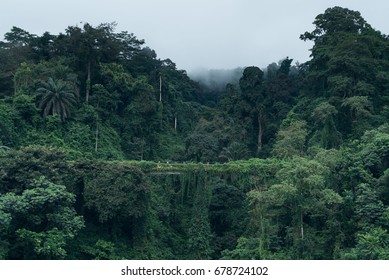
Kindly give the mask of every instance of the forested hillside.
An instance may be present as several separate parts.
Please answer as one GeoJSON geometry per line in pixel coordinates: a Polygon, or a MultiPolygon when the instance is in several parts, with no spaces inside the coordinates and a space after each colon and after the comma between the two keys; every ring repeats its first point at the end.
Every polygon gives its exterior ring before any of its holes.
{"type": "Polygon", "coordinates": [[[288,57],[267,66],[250,66],[230,72],[242,73],[239,81],[231,80],[222,87],[193,81],[169,59],[163,60],[132,33],[117,31],[115,24],[69,26],[63,33],[36,35],[14,26],[0,42],[0,259],[389,259],[389,37],[376,30],[365,21],[359,12],[335,6],[316,17],[313,31],[302,32],[301,39],[314,42],[309,62],[298,64],[288,57]]]}

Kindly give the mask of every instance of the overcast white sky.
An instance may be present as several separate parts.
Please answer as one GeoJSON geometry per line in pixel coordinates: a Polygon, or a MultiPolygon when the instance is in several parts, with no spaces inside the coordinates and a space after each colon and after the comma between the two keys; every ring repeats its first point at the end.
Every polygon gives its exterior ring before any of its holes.
{"type": "Polygon", "coordinates": [[[160,59],[170,58],[181,69],[190,70],[202,67],[215,69],[254,65],[262,68],[287,56],[302,63],[309,59],[309,49],[312,44],[299,40],[299,34],[313,30],[312,23],[315,17],[329,7],[340,6],[360,11],[363,17],[376,29],[385,34],[389,34],[389,22],[388,18],[389,0],[342,0],[336,1],[328,0],[126,0],[10,0],[1,2],[0,19],[0,38],[14,26],[22,28],[33,34],[41,35],[45,31],[55,34],[63,32],[67,26],[78,25],[82,22],[87,22],[95,26],[101,23],[114,21],[118,23],[117,31],[128,31],[135,34],[140,39],[145,39],[146,45],[155,50],[160,59]]]}

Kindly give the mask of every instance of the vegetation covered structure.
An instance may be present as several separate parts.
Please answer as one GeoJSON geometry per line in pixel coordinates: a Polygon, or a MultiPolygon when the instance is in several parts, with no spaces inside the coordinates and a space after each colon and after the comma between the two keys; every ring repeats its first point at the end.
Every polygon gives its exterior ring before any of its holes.
{"type": "Polygon", "coordinates": [[[313,41],[311,59],[303,64],[292,65],[292,59],[285,58],[262,69],[253,65],[237,72],[241,76],[223,89],[205,88],[192,80],[170,60],[158,59],[155,52],[129,32],[116,32],[114,24],[71,26],[58,36],[46,33],[39,37],[15,26],[0,43],[0,258],[5,259],[389,259],[389,38],[370,26],[358,12],[334,6],[315,18],[315,30],[301,34],[301,39],[313,41]]]}

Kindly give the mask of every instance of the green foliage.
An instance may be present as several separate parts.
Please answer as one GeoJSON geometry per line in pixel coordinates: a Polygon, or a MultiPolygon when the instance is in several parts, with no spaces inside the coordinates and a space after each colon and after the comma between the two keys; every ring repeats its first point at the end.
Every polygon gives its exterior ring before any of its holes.
{"type": "Polygon", "coordinates": [[[361,227],[370,227],[373,225],[379,225],[383,216],[385,210],[382,201],[380,201],[377,195],[374,190],[367,185],[362,183],[358,187],[356,191],[355,212],[361,227]]]}
{"type": "Polygon", "coordinates": [[[53,80],[51,77],[47,82],[43,82],[41,87],[37,89],[38,97],[42,98],[41,99],[39,106],[43,111],[43,115],[46,116],[50,114],[55,116],[55,114],[59,115],[62,121],[69,117],[71,108],[75,105],[76,101],[76,97],[73,89],[70,83],[60,80],[53,80]]]}
{"type": "Polygon", "coordinates": [[[140,217],[144,215],[146,205],[144,204],[147,197],[147,186],[144,180],[141,172],[133,168],[127,171],[125,167],[116,165],[114,168],[104,169],[97,164],[94,170],[90,171],[84,175],[85,185],[84,192],[85,206],[92,209],[95,209],[101,222],[113,219],[117,219],[131,217],[140,217]]]}
{"type": "Polygon", "coordinates": [[[75,237],[77,233],[84,225],[82,217],[78,216],[72,206],[75,201],[75,196],[67,191],[65,186],[54,184],[48,181],[43,176],[32,182],[30,189],[24,190],[19,196],[12,193],[4,194],[0,196],[0,201],[2,216],[2,224],[8,223],[7,230],[6,240],[17,240],[17,243],[13,244],[7,254],[7,258],[48,259],[62,259],[66,257],[66,244],[75,237]]]}
{"type": "Polygon", "coordinates": [[[67,176],[70,176],[68,166],[65,161],[67,155],[61,150],[49,147],[37,146],[26,146],[19,150],[11,150],[4,155],[0,157],[0,164],[1,168],[0,173],[0,193],[12,192],[18,194],[22,193],[26,189],[32,188],[30,182],[34,179],[44,176],[52,182],[61,184],[65,183],[67,176]]]}
{"type": "Polygon", "coordinates": [[[377,228],[373,228],[368,231],[364,233],[358,234],[357,239],[357,243],[356,247],[351,250],[351,251],[344,254],[345,259],[372,260],[385,260],[389,259],[389,245],[388,247],[389,237],[387,231],[379,227],[377,228]]]}
{"type": "Polygon", "coordinates": [[[190,134],[186,140],[187,144],[187,153],[189,159],[193,159],[197,161],[212,161],[216,158],[220,149],[218,141],[221,139],[217,137],[223,137],[222,132],[218,133],[220,131],[215,131],[216,127],[212,123],[205,121],[207,120],[202,119],[197,126],[197,128],[190,134]],[[217,133],[217,136],[215,136],[213,135],[217,133]]]}
{"type": "Polygon", "coordinates": [[[159,60],[155,51],[147,47],[131,33],[115,31],[116,24],[69,26],[62,34],[37,36],[14,26],[0,45],[0,209],[0,258],[33,259],[375,259],[388,259],[389,153],[389,98],[389,46],[387,36],[373,29],[358,12],[334,6],[316,17],[314,30],[301,35],[301,39],[313,41],[311,60],[300,65],[287,57],[261,71],[257,65],[238,70],[240,75],[213,95],[193,81],[169,59],[159,60]]]}
{"type": "Polygon", "coordinates": [[[338,147],[341,142],[341,135],[337,129],[335,123],[335,119],[338,112],[336,108],[332,105],[327,102],[322,102],[316,107],[312,113],[312,117],[317,127],[317,130],[314,136],[312,137],[311,142],[318,142],[321,146],[325,148],[329,148],[338,147]]]}
{"type": "Polygon", "coordinates": [[[301,39],[306,40],[313,40],[317,41],[326,35],[329,35],[341,32],[352,33],[360,33],[367,30],[371,28],[361,16],[359,12],[337,6],[335,7],[327,9],[324,14],[321,14],[316,17],[314,22],[313,22],[316,26],[315,30],[310,33],[306,32],[305,34],[300,36],[301,39]]]}
{"type": "Polygon", "coordinates": [[[246,234],[242,238],[235,249],[228,252],[227,256],[235,258],[259,258],[263,259],[272,258],[324,258],[332,253],[320,239],[316,232],[315,227],[324,228],[328,226],[325,221],[329,221],[343,202],[342,198],[335,192],[325,186],[326,178],[329,174],[327,169],[319,163],[302,158],[295,157],[276,173],[276,182],[270,186],[264,185],[247,193],[249,221],[246,234]]]}
{"type": "Polygon", "coordinates": [[[210,201],[209,197],[210,195],[210,191],[207,185],[203,184],[200,182],[195,191],[193,205],[191,213],[190,224],[188,231],[188,241],[189,259],[209,259],[212,253],[212,247],[210,243],[212,236],[208,216],[208,210],[210,201]]]}
{"type": "Polygon", "coordinates": [[[33,120],[37,118],[38,113],[38,109],[35,105],[35,98],[36,97],[22,94],[17,94],[13,100],[13,105],[15,109],[21,116],[25,121],[30,122],[35,121],[33,120]]]}
{"type": "Polygon", "coordinates": [[[248,158],[249,154],[249,152],[245,145],[237,142],[232,142],[228,147],[224,147],[219,157],[227,160],[228,161],[234,161],[236,160],[248,158]]]}
{"type": "Polygon", "coordinates": [[[243,237],[239,238],[238,243],[235,249],[233,250],[228,250],[228,249],[222,252],[222,259],[227,260],[252,260],[259,259],[261,258],[259,250],[260,244],[260,240],[257,238],[246,238],[243,237]]]}
{"type": "Polygon", "coordinates": [[[220,258],[223,250],[230,250],[234,248],[239,237],[244,231],[246,223],[246,214],[244,204],[245,191],[232,184],[228,184],[225,180],[217,180],[212,185],[213,188],[212,197],[209,207],[209,219],[211,228],[214,235],[213,239],[214,247],[213,245],[214,251],[213,258],[220,258]]]}
{"type": "Polygon", "coordinates": [[[273,151],[274,155],[279,158],[285,158],[292,157],[296,155],[304,155],[305,151],[305,145],[307,134],[306,125],[306,121],[292,120],[286,120],[283,125],[283,126],[279,131],[277,135],[277,141],[274,146],[273,151]]]}
{"type": "Polygon", "coordinates": [[[11,108],[5,104],[0,103],[0,140],[4,145],[12,147],[12,146],[16,146],[18,143],[19,139],[16,126],[14,119],[15,119],[15,111],[11,108]]]}

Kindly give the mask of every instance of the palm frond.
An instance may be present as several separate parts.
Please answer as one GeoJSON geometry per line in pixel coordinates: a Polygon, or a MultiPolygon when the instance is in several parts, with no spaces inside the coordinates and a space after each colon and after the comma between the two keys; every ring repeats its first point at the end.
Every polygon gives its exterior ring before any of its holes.
{"type": "Polygon", "coordinates": [[[55,80],[50,77],[46,82],[42,80],[41,86],[36,90],[37,96],[41,98],[39,106],[44,116],[58,114],[63,121],[70,116],[70,112],[72,107],[77,103],[76,93],[74,85],[68,81],[59,80],[55,80]]]}

